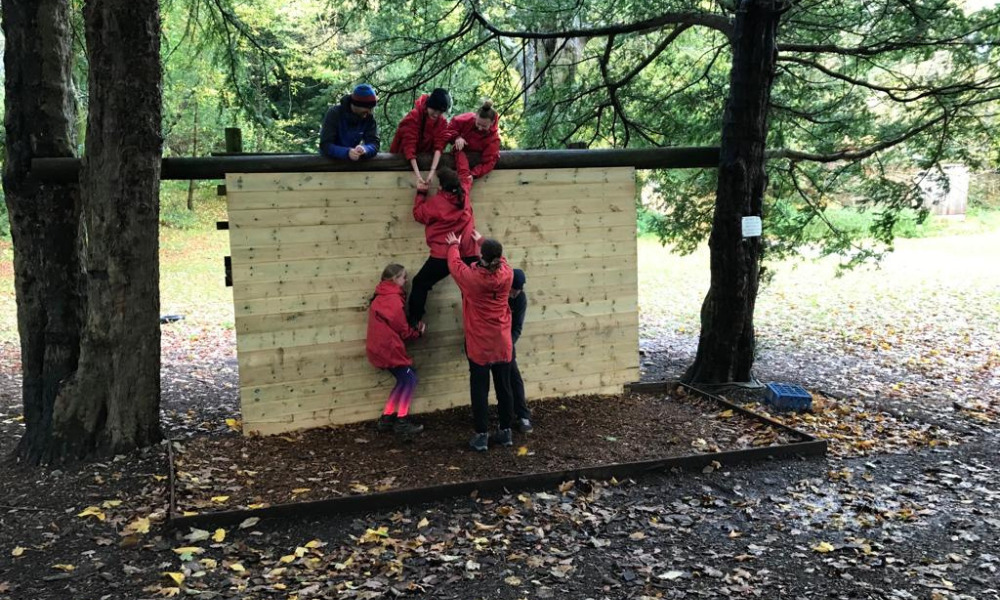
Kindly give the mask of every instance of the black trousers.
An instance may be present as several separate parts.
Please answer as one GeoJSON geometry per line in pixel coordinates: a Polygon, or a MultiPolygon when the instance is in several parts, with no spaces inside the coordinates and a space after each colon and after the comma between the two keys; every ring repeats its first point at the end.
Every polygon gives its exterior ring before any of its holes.
{"type": "Polygon", "coordinates": [[[491,374],[497,391],[499,427],[504,430],[511,427],[513,407],[511,388],[511,363],[493,363],[489,365],[480,365],[469,359],[470,375],[470,390],[475,432],[480,433],[487,433],[489,425],[489,406],[490,378],[491,374]]]}
{"type": "MultiPolygon", "coordinates": [[[[429,257],[412,281],[410,293],[408,299],[408,318],[411,325],[416,325],[425,315],[426,300],[429,292],[435,284],[448,277],[450,273],[446,259],[441,258],[429,257]]],[[[477,261],[477,257],[463,257],[462,259],[468,266],[477,261]]]]}
{"type": "Polygon", "coordinates": [[[520,419],[530,419],[530,412],[527,407],[526,402],[526,397],[523,380],[519,370],[515,356],[514,360],[510,363],[510,380],[512,396],[513,411],[516,417],[520,419]]]}

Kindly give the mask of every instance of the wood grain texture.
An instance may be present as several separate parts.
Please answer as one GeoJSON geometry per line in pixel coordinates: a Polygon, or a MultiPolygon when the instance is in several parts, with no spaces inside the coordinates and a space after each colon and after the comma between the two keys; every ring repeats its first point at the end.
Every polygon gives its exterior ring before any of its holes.
{"type": "MultiPolygon", "coordinates": [[[[227,179],[241,401],[245,432],[271,433],[376,418],[393,383],[392,375],[369,366],[365,355],[366,307],[383,267],[398,261],[414,276],[428,255],[422,226],[412,220],[413,187],[409,174],[381,173],[230,174],[227,179]]],[[[630,167],[496,172],[476,182],[472,192],[478,230],[502,241],[510,265],[526,270],[529,305],[524,332],[516,348],[529,399],[618,393],[624,384],[638,379],[638,331],[634,172],[630,167]]],[[[420,380],[414,400],[414,413],[469,404],[468,369],[464,354],[460,294],[450,277],[436,285],[429,295],[426,318],[428,335],[409,346],[420,380]]]]}

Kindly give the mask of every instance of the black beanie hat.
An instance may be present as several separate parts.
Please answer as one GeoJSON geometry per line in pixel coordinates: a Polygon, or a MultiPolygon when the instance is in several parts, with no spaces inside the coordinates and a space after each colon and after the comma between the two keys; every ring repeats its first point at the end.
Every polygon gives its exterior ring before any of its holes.
{"type": "Polygon", "coordinates": [[[427,107],[445,113],[449,111],[451,107],[451,99],[448,91],[442,88],[436,88],[431,93],[426,104],[427,107]]]}

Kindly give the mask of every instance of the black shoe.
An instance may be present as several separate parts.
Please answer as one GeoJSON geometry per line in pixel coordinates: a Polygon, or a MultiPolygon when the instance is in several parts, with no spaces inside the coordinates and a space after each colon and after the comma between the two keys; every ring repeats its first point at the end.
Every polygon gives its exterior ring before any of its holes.
{"type": "Polygon", "coordinates": [[[425,429],[423,425],[413,422],[407,417],[403,417],[396,420],[393,426],[394,433],[401,435],[413,435],[421,432],[425,429]]]}
{"type": "Polygon", "coordinates": [[[513,427],[518,431],[523,434],[528,434],[532,433],[534,429],[530,419],[526,418],[521,418],[514,421],[513,427]]]}
{"type": "Polygon", "coordinates": [[[396,414],[392,414],[388,415],[384,414],[377,420],[376,427],[377,431],[383,433],[392,431],[397,420],[396,414]]]}
{"type": "Polygon", "coordinates": [[[484,452],[488,450],[489,436],[487,433],[476,433],[470,440],[469,444],[472,449],[479,452],[484,452]]]}
{"type": "Polygon", "coordinates": [[[492,444],[496,444],[509,447],[513,445],[512,432],[510,428],[498,429],[491,440],[492,444]]]}

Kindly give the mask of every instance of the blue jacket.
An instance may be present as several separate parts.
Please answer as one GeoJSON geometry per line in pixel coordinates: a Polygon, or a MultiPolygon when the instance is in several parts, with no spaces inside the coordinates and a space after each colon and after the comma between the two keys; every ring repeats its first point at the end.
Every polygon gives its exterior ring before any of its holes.
{"type": "Polygon", "coordinates": [[[341,100],[339,105],[333,106],[328,109],[323,121],[320,138],[320,153],[325,156],[338,159],[349,159],[348,151],[360,144],[364,146],[365,152],[363,159],[374,157],[378,153],[380,146],[380,138],[377,124],[372,114],[363,119],[354,114],[350,106],[350,96],[345,95],[341,100]]]}
{"type": "Polygon", "coordinates": [[[512,341],[515,345],[521,335],[524,321],[526,316],[527,300],[524,290],[514,299],[507,299],[512,313],[511,326],[512,341]]]}

